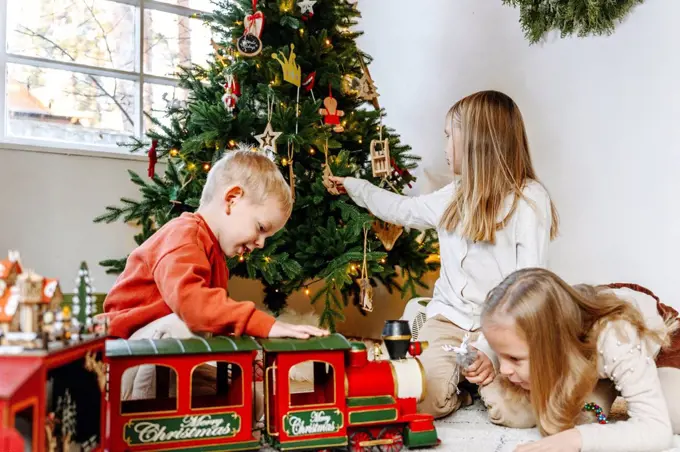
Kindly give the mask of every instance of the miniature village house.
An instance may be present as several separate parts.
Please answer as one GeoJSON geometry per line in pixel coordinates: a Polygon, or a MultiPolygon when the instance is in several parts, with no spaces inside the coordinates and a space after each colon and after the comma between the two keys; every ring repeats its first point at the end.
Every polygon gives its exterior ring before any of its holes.
{"type": "Polygon", "coordinates": [[[0,273],[2,277],[0,281],[0,330],[5,335],[10,332],[39,333],[41,319],[46,312],[58,310],[63,298],[58,280],[45,278],[32,271],[23,271],[20,264],[18,253],[10,252],[9,258],[1,262],[0,273]]]}

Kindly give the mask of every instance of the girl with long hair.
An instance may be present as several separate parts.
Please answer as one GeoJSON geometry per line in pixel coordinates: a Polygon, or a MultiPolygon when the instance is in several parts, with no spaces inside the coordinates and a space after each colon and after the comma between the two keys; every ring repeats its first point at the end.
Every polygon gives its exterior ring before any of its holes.
{"type": "Polygon", "coordinates": [[[516,271],[490,292],[482,316],[482,329],[490,345],[498,356],[501,376],[528,395],[539,430],[547,439],[518,447],[517,452],[540,451],[661,451],[671,447],[673,432],[680,433],[680,335],[678,331],[678,312],[663,304],[650,292],[632,285],[592,286],[585,285],[571,286],[548,270],[535,268],[516,271]],[[607,417],[610,407],[618,394],[627,402],[629,421],[608,424],[607,417]]]}
{"type": "MultiPolygon", "coordinates": [[[[427,307],[427,319],[419,335],[419,340],[428,341],[430,345],[419,358],[424,366],[428,390],[418,409],[438,417],[446,416],[471,400],[470,395],[457,387],[464,374],[472,383],[492,387],[495,376],[493,353],[480,334],[480,318],[486,293],[516,269],[546,265],[549,241],[557,235],[558,225],[557,213],[547,191],[539,181],[533,166],[525,126],[519,108],[511,98],[497,91],[482,91],[458,100],[447,113],[445,122],[446,158],[455,181],[434,193],[414,197],[402,196],[379,188],[362,179],[337,177],[332,180],[357,203],[383,221],[416,229],[435,229],[438,233],[441,262],[440,278],[436,281],[432,298],[427,307]],[[454,354],[444,350],[444,346],[459,346],[467,334],[479,353],[470,367],[460,370],[454,354]]],[[[521,426],[522,420],[510,420],[509,425],[521,426]]]]}

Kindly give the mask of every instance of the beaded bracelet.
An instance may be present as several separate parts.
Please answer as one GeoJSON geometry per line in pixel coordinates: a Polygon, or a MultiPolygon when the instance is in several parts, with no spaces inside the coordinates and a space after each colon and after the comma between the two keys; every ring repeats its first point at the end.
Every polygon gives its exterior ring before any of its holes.
{"type": "Polygon", "coordinates": [[[592,403],[586,403],[582,411],[587,412],[591,411],[595,412],[597,420],[599,424],[608,424],[607,416],[603,412],[602,408],[598,404],[592,403]]]}

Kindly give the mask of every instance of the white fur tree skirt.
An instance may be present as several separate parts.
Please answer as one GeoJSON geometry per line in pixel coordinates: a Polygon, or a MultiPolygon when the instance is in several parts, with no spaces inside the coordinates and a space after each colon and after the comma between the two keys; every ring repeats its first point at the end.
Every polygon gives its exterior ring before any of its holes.
{"type": "MultiPolygon", "coordinates": [[[[442,442],[438,448],[426,450],[465,452],[513,452],[517,445],[541,439],[537,429],[515,429],[496,426],[488,421],[486,410],[481,401],[477,400],[473,405],[463,408],[452,415],[436,422],[438,433],[442,442]]],[[[680,452],[680,435],[675,435],[675,447],[667,452],[680,452]]],[[[270,452],[274,450],[266,448],[261,452],[270,452]]]]}

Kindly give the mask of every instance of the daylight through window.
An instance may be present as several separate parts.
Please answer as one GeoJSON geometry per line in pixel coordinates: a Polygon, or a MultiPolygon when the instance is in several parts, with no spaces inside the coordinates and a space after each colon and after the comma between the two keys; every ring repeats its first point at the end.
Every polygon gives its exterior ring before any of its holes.
{"type": "Polygon", "coordinates": [[[213,8],[212,0],[0,0],[0,121],[0,142],[115,151],[118,143],[143,134],[152,125],[145,112],[165,122],[164,113],[170,103],[187,100],[187,91],[177,87],[176,71],[180,65],[205,64],[210,52],[210,29],[195,15],[213,8]]]}

